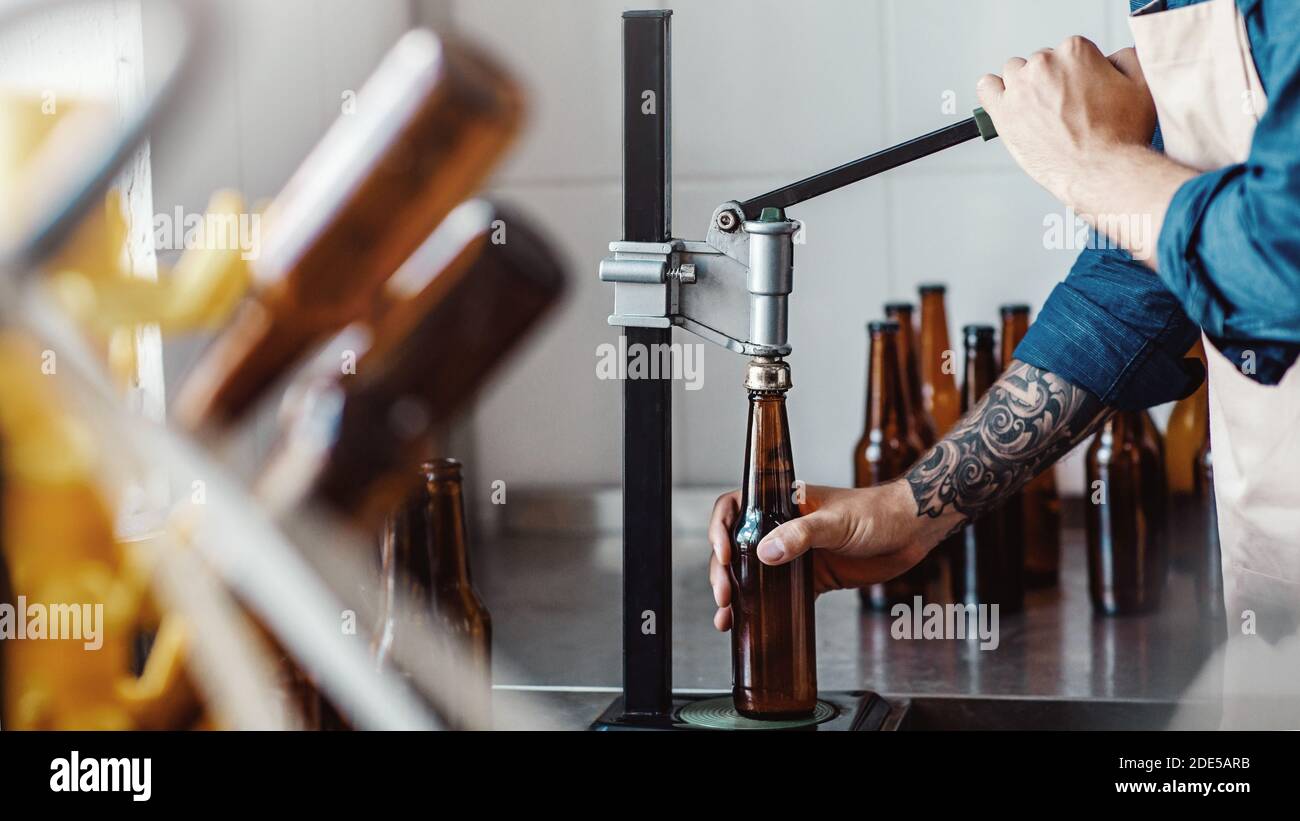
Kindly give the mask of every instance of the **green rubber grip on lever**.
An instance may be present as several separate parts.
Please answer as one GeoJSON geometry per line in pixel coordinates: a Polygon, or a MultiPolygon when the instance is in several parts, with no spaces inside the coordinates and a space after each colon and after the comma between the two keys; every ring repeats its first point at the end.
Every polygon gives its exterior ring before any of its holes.
{"type": "Polygon", "coordinates": [[[998,137],[997,131],[990,117],[982,107],[979,107],[974,110],[973,115],[980,135],[984,141],[988,141],[998,137]]]}

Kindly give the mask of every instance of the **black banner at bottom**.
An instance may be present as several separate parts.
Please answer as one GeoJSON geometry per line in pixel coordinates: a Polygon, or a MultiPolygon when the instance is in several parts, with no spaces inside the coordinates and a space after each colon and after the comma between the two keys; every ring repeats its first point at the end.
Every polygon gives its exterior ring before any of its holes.
{"type": "Polygon", "coordinates": [[[1295,788],[1293,735],[1277,733],[718,733],[28,733],[0,733],[0,805],[35,801],[40,807],[99,808],[130,811],[155,807],[219,810],[277,806],[342,808],[366,801],[373,815],[402,812],[399,802],[455,799],[486,807],[527,797],[586,801],[601,796],[642,808],[656,796],[718,790],[722,805],[788,792],[793,797],[815,793],[851,802],[907,795],[925,804],[996,808],[1046,799],[1053,807],[1106,799],[1126,802],[1174,797],[1199,799],[1206,806],[1235,806],[1254,798],[1286,801],[1295,788]]]}

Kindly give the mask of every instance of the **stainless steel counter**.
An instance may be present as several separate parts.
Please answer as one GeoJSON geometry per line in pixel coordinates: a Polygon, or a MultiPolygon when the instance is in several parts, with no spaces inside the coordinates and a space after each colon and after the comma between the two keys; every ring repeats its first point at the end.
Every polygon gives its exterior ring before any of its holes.
{"type": "MultiPolygon", "coordinates": [[[[817,605],[819,686],[824,690],[873,690],[887,695],[1000,697],[1172,701],[1181,694],[1222,639],[1222,622],[1199,603],[1194,579],[1188,570],[1171,570],[1163,608],[1153,615],[1109,618],[1094,615],[1089,601],[1083,531],[1072,527],[1064,533],[1062,583],[1057,589],[1030,592],[1024,613],[1000,616],[1000,646],[981,651],[975,641],[897,640],[890,637],[891,616],[863,610],[855,592],[843,591],[820,596],[817,605]]],[[[476,580],[494,619],[497,686],[546,688],[545,702],[561,726],[584,727],[617,691],[621,678],[620,597],[621,542],[618,538],[548,539],[503,538],[482,546],[475,558],[476,580]]],[[[674,684],[677,689],[726,691],[730,686],[729,638],[712,629],[713,601],[706,577],[707,547],[702,539],[678,541],[674,549],[674,684]]]]}

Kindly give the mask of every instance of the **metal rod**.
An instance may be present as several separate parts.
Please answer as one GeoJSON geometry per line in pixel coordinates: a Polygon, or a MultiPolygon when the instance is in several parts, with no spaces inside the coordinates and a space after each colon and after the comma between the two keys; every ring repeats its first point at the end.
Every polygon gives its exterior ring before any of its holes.
{"type": "Polygon", "coordinates": [[[783,209],[981,136],[980,128],[975,117],[932,132],[753,198],[742,204],[746,218],[755,219],[760,215],[763,208],[774,207],[783,209]]]}
{"type": "MultiPolygon", "coordinates": [[[[671,714],[672,652],[671,477],[671,376],[659,378],[628,378],[624,380],[623,443],[624,568],[623,573],[624,719],[632,722],[661,720],[671,714]]],[[[671,235],[670,105],[670,10],[624,12],[624,130],[623,149],[624,201],[623,238],[628,241],[663,242],[671,235]]],[[[640,351],[653,352],[670,342],[670,328],[627,328],[626,337],[628,360],[640,351]]]]}

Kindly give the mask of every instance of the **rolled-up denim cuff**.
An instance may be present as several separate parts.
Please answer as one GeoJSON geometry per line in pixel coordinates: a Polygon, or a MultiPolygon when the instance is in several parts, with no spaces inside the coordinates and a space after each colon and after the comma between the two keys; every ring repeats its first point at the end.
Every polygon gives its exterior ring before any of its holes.
{"type": "Polygon", "coordinates": [[[1179,355],[1171,356],[1157,340],[1143,336],[1090,300],[1067,282],[1058,284],[1015,352],[1017,359],[1054,374],[1094,394],[1106,405],[1124,410],[1137,410],[1179,399],[1191,393],[1200,383],[1203,373],[1195,360],[1185,360],[1179,355]]]}

